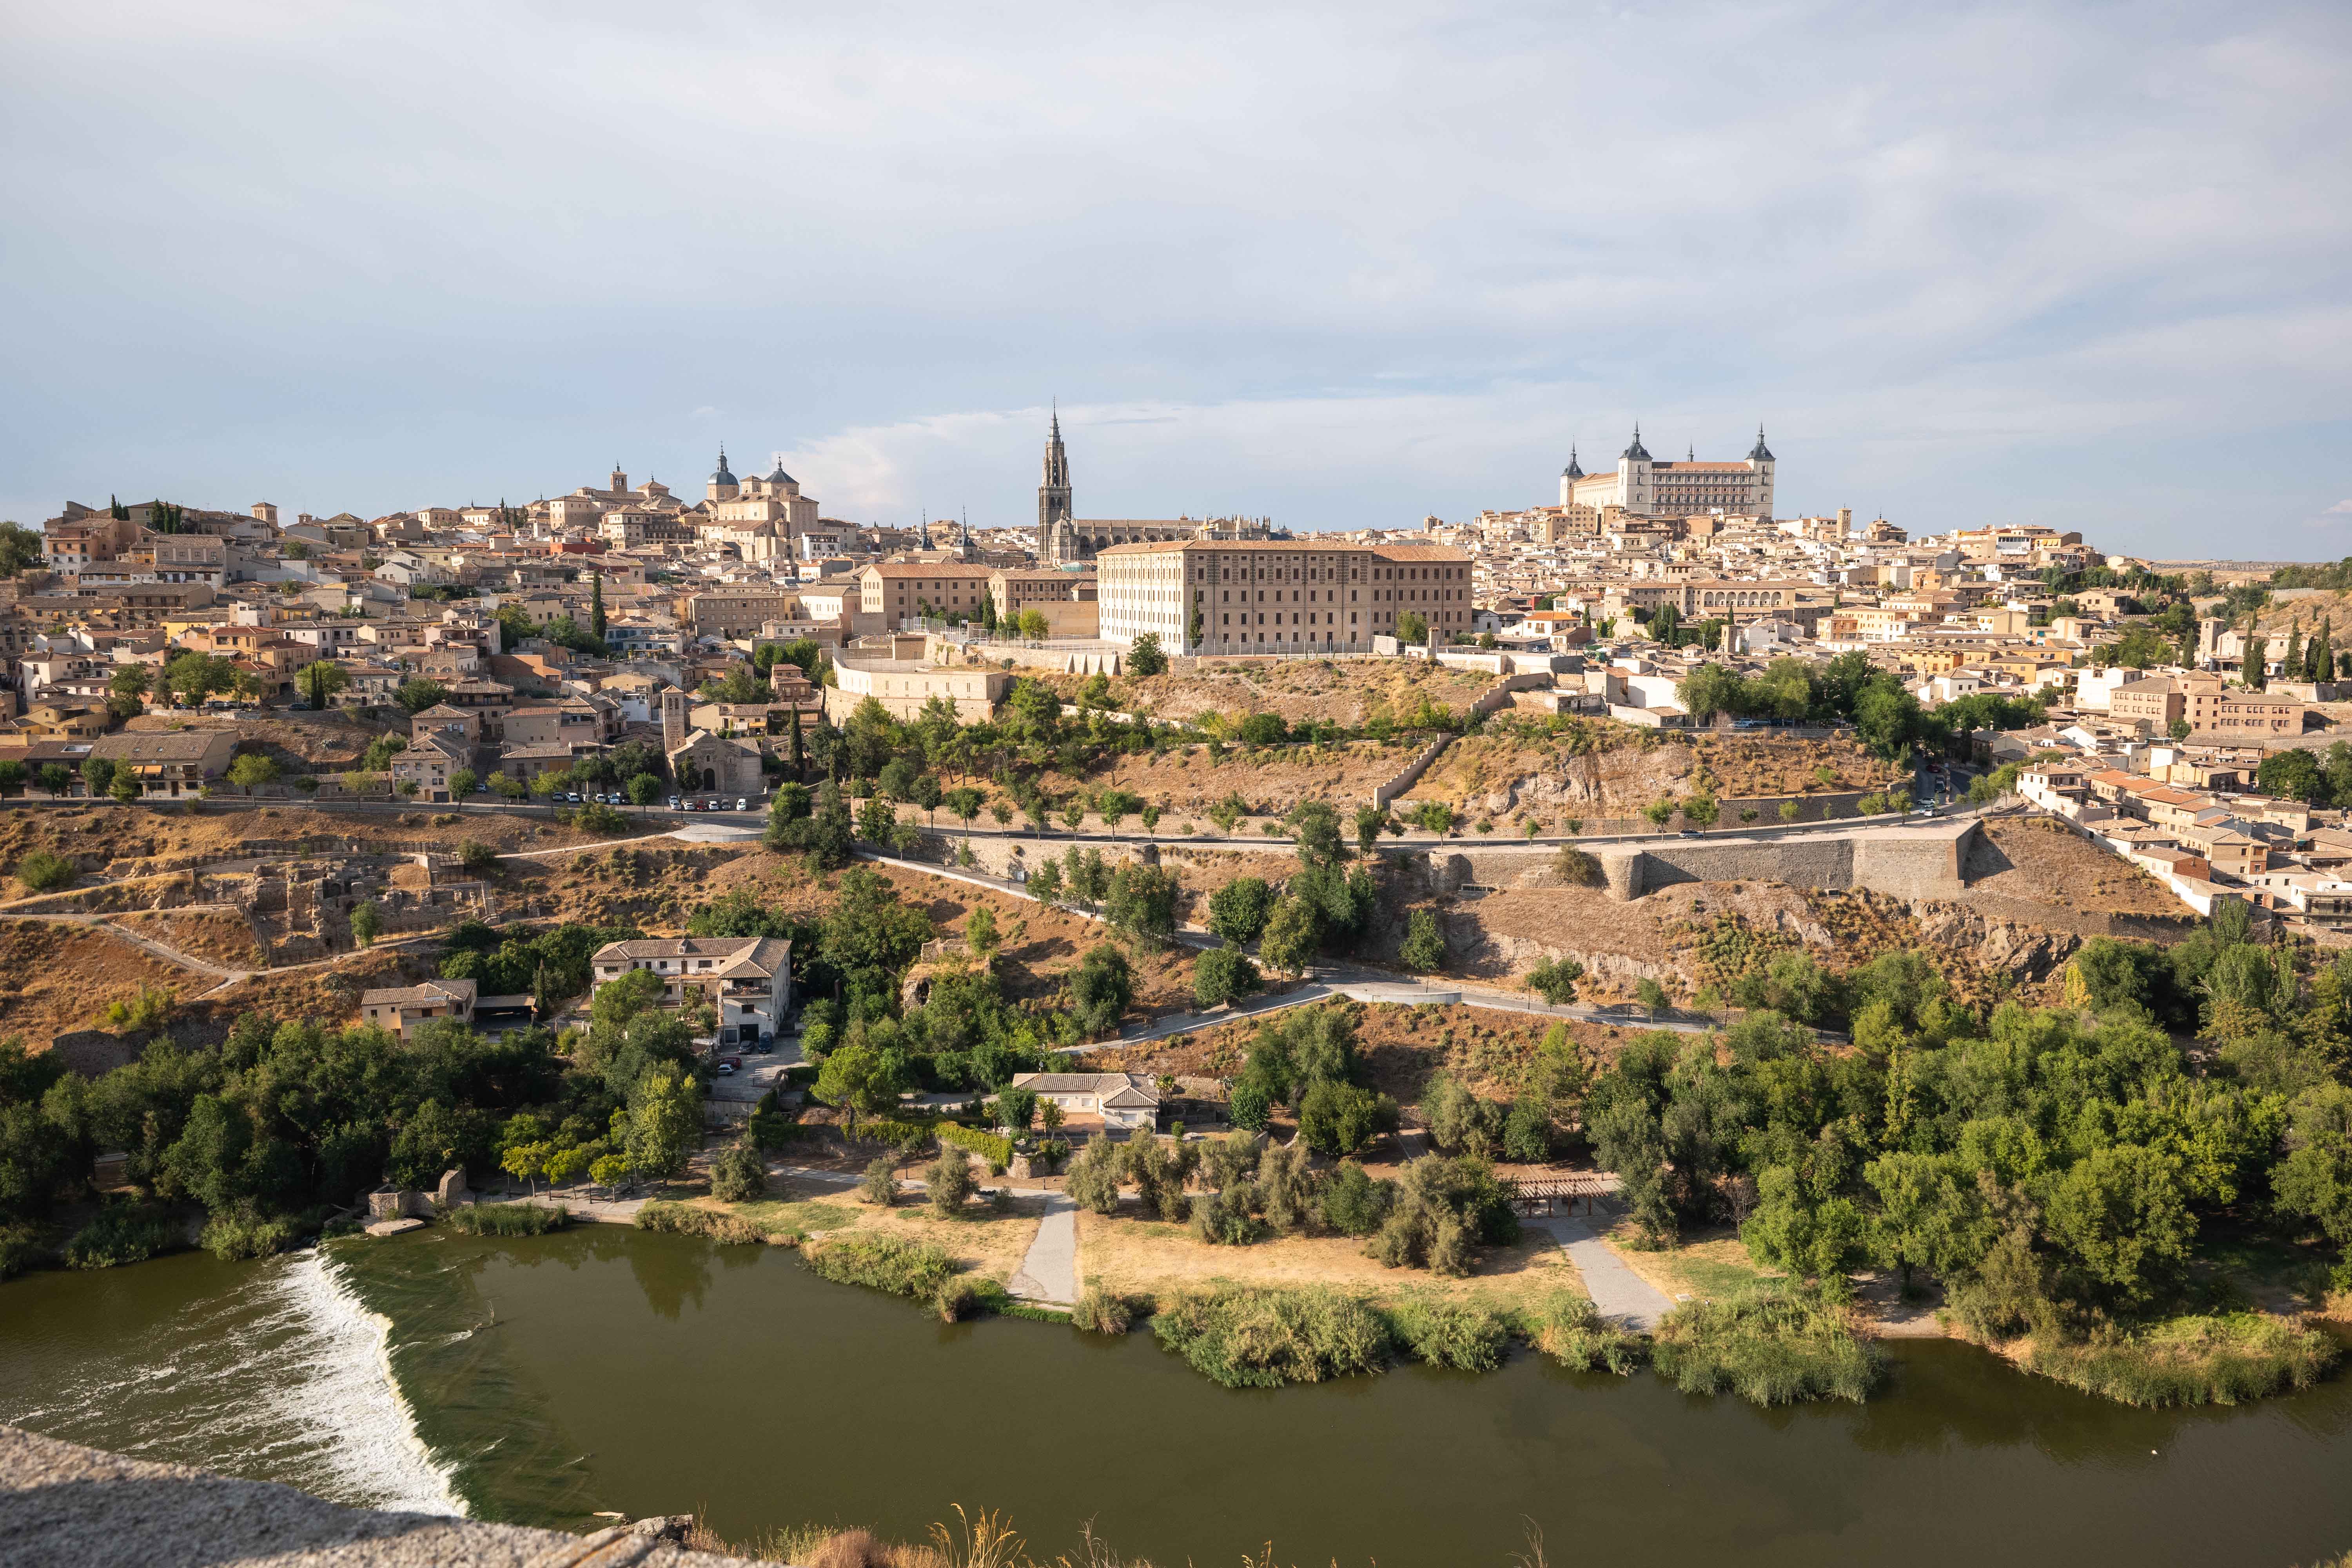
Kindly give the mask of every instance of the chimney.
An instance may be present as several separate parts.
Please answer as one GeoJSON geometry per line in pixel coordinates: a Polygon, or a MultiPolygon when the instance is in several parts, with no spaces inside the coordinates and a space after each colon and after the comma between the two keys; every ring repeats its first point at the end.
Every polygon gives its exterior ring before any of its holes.
{"type": "Polygon", "coordinates": [[[688,693],[677,687],[664,688],[659,696],[664,750],[666,754],[684,745],[688,738],[688,693]]]}

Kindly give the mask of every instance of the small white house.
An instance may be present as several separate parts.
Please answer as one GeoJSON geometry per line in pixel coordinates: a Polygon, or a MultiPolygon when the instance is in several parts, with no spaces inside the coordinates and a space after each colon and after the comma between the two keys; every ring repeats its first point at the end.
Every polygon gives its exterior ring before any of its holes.
{"type": "Polygon", "coordinates": [[[1156,1128],[1160,1101],[1152,1079],[1137,1075],[1115,1072],[1096,1073],[1027,1073],[1015,1075],[1010,1087],[1027,1089],[1061,1108],[1066,1115],[1099,1116],[1105,1127],[1134,1130],[1156,1128]]]}

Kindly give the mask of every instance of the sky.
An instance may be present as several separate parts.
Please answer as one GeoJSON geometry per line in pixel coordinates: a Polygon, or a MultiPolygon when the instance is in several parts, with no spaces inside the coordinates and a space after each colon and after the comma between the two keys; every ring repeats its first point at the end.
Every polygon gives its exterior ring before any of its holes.
{"type": "Polygon", "coordinates": [[[1853,508],[1922,532],[2008,521],[2077,530],[2107,550],[2162,557],[2333,559],[2352,552],[2352,7],[2335,5],[1289,5],[355,4],[0,0],[0,516],[37,525],[70,497],[362,514],[562,493],[620,468],[697,497],[722,441],[739,475],[781,458],[828,516],[876,522],[967,512],[975,527],[1033,524],[1046,414],[1059,404],[1079,517],[1266,516],[1298,530],[1389,527],[1554,501],[1571,446],[1588,470],[1612,464],[1637,420],[1654,455],[1738,458],[1767,429],[1783,516],[1853,508]]]}

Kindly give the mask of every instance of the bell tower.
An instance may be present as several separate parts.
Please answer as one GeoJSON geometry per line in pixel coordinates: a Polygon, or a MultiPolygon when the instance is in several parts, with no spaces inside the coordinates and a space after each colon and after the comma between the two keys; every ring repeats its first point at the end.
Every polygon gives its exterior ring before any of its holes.
{"type": "Polygon", "coordinates": [[[1053,415],[1044,458],[1043,479],[1039,490],[1038,553],[1041,563],[1060,563],[1075,557],[1075,540],[1068,525],[1072,518],[1072,491],[1066,452],[1058,424],[1057,406],[1053,415]]]}

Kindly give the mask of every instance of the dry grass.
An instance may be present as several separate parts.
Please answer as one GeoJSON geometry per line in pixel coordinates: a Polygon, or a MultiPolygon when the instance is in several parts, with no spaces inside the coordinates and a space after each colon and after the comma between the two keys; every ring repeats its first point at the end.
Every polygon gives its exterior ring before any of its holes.
{"type": "Polygon", "coordinates": [[[771,1237],[823,1234],[833,1237],[859,1231],[936,1245],[947,1252],[961,1270],[1003,1283],[1016,1272],[1036,1234],[1042,1216],[1036,1201],[1015,1201],[1008,1214],[995,1215],[982,1201],[970,1205],[964,1215],[942,1220],[908,1200],[887,1211],[854,1202],[849,1189],[812,1182],[771,1178],[769,1197],[730,1206],[704,1197],[695,1205],[737,1214],[771,1237]]]}
{"type": "Polygon", "coordinates": [[[1618,1223],[1606,1237],[1612,1249],[1638,1276],[1673,1300],[1701,1300],[1734,1292],[1747,1286],[1776,1276],[1756,1266],[1737,1234],[1720,1230],[1699,1234],[1671,1248],[1646,1251],[1633,1244],[1639,1232],[1629,1219],[1618,1223]]]}
{"type": "Polygon", "coordinates": [[[59,1034],[103,1026],[103,1011],[109,1001],[130,998],[142,987],[159,987],[184,1000],[212,986],[216,982],[151,956],[117,937],[89,928],[43,921],[0,921],[0,1036],[21,1034],[38,1045],[59,1034]]]}
{"type": "Polygon", "coordinates": [[[1081,1210],[1077,1215],[1079,1283],[1119,1295],[1150,1295],[1220,1283],[1245,1286],[1334,1287],[1386,1304],[1410,1292],[1465,1300],[1499,1309],[1522,1307],[1563,1288],[1585,1294],[1580,1277],[1563,1251],[1544,1234],[1532,1232],[1517,1245],[1486,1249],[1471,1277],[1443,1281],[1419,1270],[1391,1269],[1364,1256],[1364,1242],[1358,1238],[1325,1237],[1281,1237],[1241,1247],[1213,1246],[1195,1239],[1189,1228],[1123,1215],[1113,1218],[1081,1210]]]}

